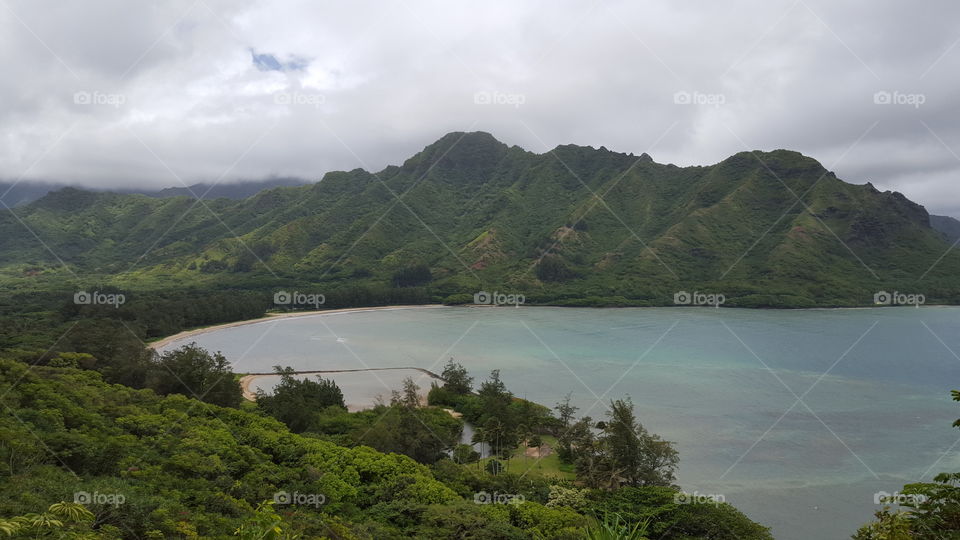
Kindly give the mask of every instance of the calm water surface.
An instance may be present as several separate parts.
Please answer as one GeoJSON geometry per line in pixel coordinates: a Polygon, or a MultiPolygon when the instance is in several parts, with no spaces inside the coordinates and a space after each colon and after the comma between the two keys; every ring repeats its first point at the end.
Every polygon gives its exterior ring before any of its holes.
{"type": "MultiPolygon", "coordinates": [[[[960,471],[960,432],[950,426],[960,413],[949,392],[960,384],[960,318],[960,308],[933,307],[836,310],[748,310],[697,308],[610,309],[449,307],[404,309],[330,314],[271,321],[214,331],[190,339],[209,349],[222,351],[239,371],[268,371],[277,363],[300,369],[336,369],[413,366],[439,371],[450,356],[467,367],[478,382],[496,368],[514,394],[551,406],[570,391],[581,413],[601,418],[610,399],[630,395],[645,427],[676,443],[681,456],[678,480],[687,493],[720,494],[753,519],[771,527],[777,539],[846,538],[873,515],[875,492],[893,492],[906,483],[930,478],[940,471],[960,471]]],[[[387,395],[399,382],[385,375],[351,391],[387,395]]]]}

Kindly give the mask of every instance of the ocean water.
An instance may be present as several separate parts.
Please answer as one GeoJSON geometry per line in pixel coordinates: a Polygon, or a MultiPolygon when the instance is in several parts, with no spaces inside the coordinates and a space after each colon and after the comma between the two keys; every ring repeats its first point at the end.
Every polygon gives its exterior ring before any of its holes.
{"type": "MultiPolygon", "coordinates": [[[[630,395],[644,427],[674,442],[681,455],[677,481],[688,493],[722,497],[784,539],[847,538],[876,511],[875,493],[896,491],[905,483],[930,479],[938,472],[960,470],[960,431],[950,426],[960,415],[960,405],[950,400],[950,390],[960,388],[960,308],[941,307],[822,310],[750,310],[703,308],[635,308],[613,309],[526,307],[452,307],[399,309],[328,314],[264,322],[212,331],[189,339],[209,349],[222,351],[240,372],[269,371],[274,364],[303,369],[345,369],[412,366],[437,371],[451,356],[469,369],[478,382],[496,368],[514,394],[551,406],[569,392],[582,413],[601,419],[610,400],[630,395]]],[[[369,377],[366,385],[351,381],[351,390],[387,396],[398,382],[394,375],[369,377]]]]}

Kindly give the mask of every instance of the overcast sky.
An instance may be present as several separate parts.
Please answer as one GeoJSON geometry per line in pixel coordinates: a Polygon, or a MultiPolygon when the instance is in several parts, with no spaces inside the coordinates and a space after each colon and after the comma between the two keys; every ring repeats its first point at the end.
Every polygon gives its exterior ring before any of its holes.
{"type": "Polygon", "coordinates": [[[278,175],[319,179],[325,171],[361,167],[374,170],[403,160],[449,131],[486,130],[502,141],[539,152],[570,143],[652,155],[656,161],[681,165],[714,163],[739,150],[789,148],[816,158],[847,181],[901,191],[933,212],[960,216],[960,25],[960,3],[952,0],[890,4],[827,1],[679,2],[591,1],[575,2],[362,2],[196,0],[156,2],[124,0],[72,2],[0,0],[0,180],[45,179],[94,186],[174,186],[201,181],[232,181],[278,175]]]}

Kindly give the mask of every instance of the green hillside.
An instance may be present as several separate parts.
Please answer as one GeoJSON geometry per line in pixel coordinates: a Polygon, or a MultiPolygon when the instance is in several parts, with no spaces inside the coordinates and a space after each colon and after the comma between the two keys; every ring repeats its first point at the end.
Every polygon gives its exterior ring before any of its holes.
{"type": "MultiPolygon", "coordinates": [[[[646,524],[656,538],[770,539],[769,532],[727,504],[676,503],[676,489],[664,486],[624,487],[618,490],[576,489],[572,484],[505,472],[494,476],[445,459],[428,467],[403,454],[379,452],[367,446],[339,446],[315,434],[292,434],[283,423],[257,412],[217,406],[178,395],[159,396],[152,391],[105,383],[97,373],[68,367],[31,366],[0,357],[0,385],[6,413],[0,417],[0,478],[0,533],[11,538],[186,539],[354,539],[445,538],[500,539],[585,539],[599,516],[612,512],[646,524]],[[508,504],[489,501],[490,494],[509,494],[517,500],[508,504]]],[[[375,413],[371,418],[376,426],[384,415],[375,413]]]]}
{"type": "Polygon", "coordinates": [[[345,285],[422,285],[434,299],[464,300],[480,289],[519,292],[542,304],[669,305],[678,289],[724,293],[730,306],[868,305],[879,289],[923,293],[929,302],[960,302],[960,260],[942,235],[931,229],[927,211],[899,194],[843,182],[813,159],[791,151],[740,153],[712,166],[680,167],[655,163],[651,158],[569,145],[539,155],[502,144],[485,132],[448,134],[402,164],[373,173],[362,170],[327,173],[318,184],[269,190],[246,199],[197,202],[187,198],[164,199],[64,189],[0,216],[0,275],[6,285],[30,288],[68,279],[79,286],[90,283],[158,289],[187,284],[260,288],[315,285],[327,289],[345,285]],[[422,279],[397,278],[419,268],[422,279]]]}

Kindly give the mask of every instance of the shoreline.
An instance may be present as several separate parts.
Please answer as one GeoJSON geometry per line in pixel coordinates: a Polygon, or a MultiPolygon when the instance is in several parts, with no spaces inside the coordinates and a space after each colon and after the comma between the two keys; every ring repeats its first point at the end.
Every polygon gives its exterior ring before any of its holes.
{"type": "Polygon", "coordinates": [[[177,341],[214,331],[276,320],[331,314],[337,314],[372,311],[381,311],[420,308],[434,308],[449,307],[442,304],[424,304],[420,305],[402,305],[349,308],[342,308],[326,310],[319,310],[285,313],[269,314],[263,317],[213,325],[180,332],[176,334],[158,339],[147,344],[148,348],[155,350],[165,347],[177,341]]]}
{"type": "MultiPolygon", "coordinates": [[[[213,325],[187,330],[147,343],[147,348],[155,350],[165,347],[176,341],[223,329],[261,323],[273,320],[325,315],[374,311],[383,311],[409,309],[431,309],[456,307],[483,308],[502,307],[498,306],[463,304],[454,305],[434,304],[400,305],[344,308],[269,314],[263,317],[213,325]]],[[[960,307],[946,304],[926,304],[921,306],[881,306],[817,307],[791,308],[761,308],[723,307],[719,309],[725,309],[801,311],[816,311],[857,310],[891,308],[941,308],[960,307]]],[[[695,309],[718,309],[708,306],[613,306],[609,307],[595,306],[535,305],[524,305],[525,308],[592,309],[647,309],[670,308],[695,309]]]]}
{"type": "MultiPolygon", "coordinates": [[[[367,368],[347,369],[325,370],[311,370],[293,371],[293,375],[329,374],[356,373],[380,371],[401,370],[409,370],[421,372],[434,379],[443,381],[442,377],[431,371],[423,368],[415,367],[383,367],[381,368],[367,368]]],[[[239,382],[244,399],[252,402],[256,401],[256,394],[250,390],[250,385],[256,380],[263,377],[278,376],[283,375],[273,372],[247,373],[240,377],[239,382]]]]}

